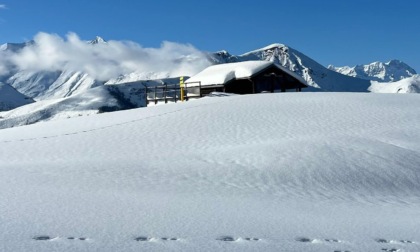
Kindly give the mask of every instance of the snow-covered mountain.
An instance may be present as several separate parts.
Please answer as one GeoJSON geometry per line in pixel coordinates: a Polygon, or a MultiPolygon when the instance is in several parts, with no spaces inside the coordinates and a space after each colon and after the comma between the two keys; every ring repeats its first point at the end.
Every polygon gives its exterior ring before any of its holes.
{"type": "MultiPolygon", "coordinates": [[[[15,109],[8,111],[0,112],[0,129],[32,124],[43,121],[91,115],[106,112],[137,108],[146,106],[146,102],[145,87],[152,87],[158,85],[180,83],[178,78],[141,81],[127,83],[123,83],[118,85],[103,85],[85,90],[73,95],[62,98],[48,99],[42,100],[35,102],[31,99],[21,99],[25,104],[20,104],[20,106],[14,106],[15,109]],[[34,102],[26,105],[25,103],[34,102]]],[[[2,99],[2,94],[9,94],[5,91],[4,93],[0,82],[0,102],[2,99]]],[[[4,83],[4,86],[14,90],[14,89],[4,83]]],[[[13,100],[19,101],[18,98],[13,100]]]]}
{"type": "Polygon", "coordinates": [[[19,71],[8,77],[5,82],[17,89],[20,92],[38,101],[48,99],[62,98],[81,93],[91,88],[103,85],[103,82],[96,80],[87,74],[79,71],[64,70],[62,71],[19,71]]]}
{"type": "Polygon", "coordinates": [[[358,78],[376,81],[385,82],[392,82],[400,80],[411,77],[417,74],[416,71],[409,66],[405,63],[399,60],[392,60],[386,63],[380,62],[375,62],[365,65],[357,65],[353,67],[346,66],[342,67],[335,67],[329,64],[328,69],[338,72],[342,74],[358,78]]]}
{"type": "Polygon", "coordinates": [[[34,101],[34,100],[20,93],[12,87],[10,85],[0,82],[0,111],[5,111],[9,110],[14,109],[21,106],[35,102],[34,101]]]}
{"type": "Polygon", "coordinates": [[[420,93],[420,75],[414,75],[414,76],[400,80],[395,82],[391,82],[385,83],[384,82],[372,81],[372,85],[370,86],[369,91],[376,93],[420,93]]]}
{"type": "MultiPolygon", "coordinates": [[[[86,73],[65,69],[51,71],[19,70],[14,66],[10,66],[8,73],[0,76],[0,80],[8,84],[21,93],[38,101],[47,99],[51,99],[68,97],[74,94],[78,94],[91,88],[102,85],[105,82],[96,80],[86,73]]],[[[0,46],[0,50],[7,52],[5,53],[15,54],[28,47],[35,46],[34,40],[26,43],[8,43],[0,46]]],[[[85,42],[91,44],[106,43],[101,37],[97,37],[93,40],[85,42]]]]}
{"type": "Polygon", "coordinates": [[[113,110],[122,110],[119,106],[116,98],[112,96],[105,86],[93,88],[83,93],[64,98],[42,100],[25,106],[22,106],[12,110],[0,113],[0,129],[24,125],[27,125],[42,121],[47,121],[55,119],[66,118],[96,114],[103,108],[119,108],[113,110]]]}
{"type": "MultiPolygon", "coordinates": [[[[24,69],[22,70],[8,62],[7,69],[0,73],[0,81],[13,87],[21,93],[38,101],[63,98],[82,93],[92,88],[104,85],[117,84],[147,80],[152,80],[165,79],[176,76],[164,66],[158,71],[151,71],[139,65],[137,70],[126,74],[118,73],[111,78],[105,80],[101,80],[83,71],[75,71],[74,63],[70,62],[61,62],[63,67],[53,70],[45,70],[24,69]]],[[[125,55],[129,52],[119,52],[121,45],[115,45],[115,42],[110,44],[102,38],[98,36],[90,41],[83,41],[90,46],[88,47],[94,56],[98,51],[106,55],[109,49],[121,57],[128,58],[127,62],[121,63],[123,66],[119,65],[118,59],[110,59],[110,61],[115,61],[115,68],[122,67],[129,64],[132,69],[136,62],[131,59],[133,55],[125,55]]],[[[8,55],[15,55],[28,48],[37,46],[36,42],[31,41],[27,43],[15,44],[10,43],[2,45],[0,49],[8,55]]],[[[196,56],[186,55],[176,55],[180,53],[175,52],[175,62],[170,62],[182,69],[184,65],[189,64],[194,65],[194,60],[197,60],[196,56]]],[[[150,63],[159,59],[151,59],[150,55],[161,57],[165,60],[165,56],[155,50],[149,49],[144,49],[140,54],[140,58],[144,56],[146,63],[149,57],[150,63]]],[[[40,56],[37,54],[43,54],[51,48],[37,48],[29,53],[30,57],[40,56]]],[[[102,64],[99,59],[93,59],[96,61],[85,63],[90,65],[85,68],[92,68],[92,65],[102,64]]],[[[135,50],[138,45],[128,44],[125,49],[133,47],[135,50]]],[[[202,53],[206,66],[211,64],[202,53]]],[[[79,45],[77,43],[71,50],[77,50],[79,45]]],[[[104,68],[99,70],[105,72],[110,69],[104,68]]],[[[82,52],[87,49],[83,46],[82,52]]],[[[60,55],[60,50],[55,54],[60,55]]]]}
{"type": "MultiPolygon", "coordinates": [[[[133,72],[116,76],[108,80],[100,80],[96,79],[87,73],[82,71],[76,71],[64,68],[52,71],[18,70],[14,67],[10,67],[9,73],[0,77],[0,81],[12,86],[21,93],[36,100],[52,99],[68,97],[72,95],[81,93],[92,88],[105,84],[114,84],[172,77],[170,73],[164,69],[160,72],[153,72],[140,68],[133,72]]],[[[331,70],[336,68],[328,69],[318,63],[314,60],[300,52],[288,46],[281,44],[273,44],[266,47],[240,55],[232,55],[226,51],[206,54],[209,64],[215,64],[253,60],[263,60],[274,61],[295,72],[304,78],[313,88],[308,90],[329,91],[368,92],[371,84],[369,80],[358,78],[353,78],[338,72],[331,70]]],[[[400,72],[414,73],[416,72],[404,64],[397,61],[392,61],[386,64],[378,64],[386,69],[393,69],[395,79],[396,68],[402,71],[400,72]]],[[[33,41],[25,44],[6,44],[2,46],[2,50],[6,50],[12,53],[18,52],[26,47],[35,45],[33,41]]],[[[85,43],[95,46],[106,46],[107,42],[99,36],[94,39],[85,43]]],[[[179,65],[190,60],[188,57],[179,57],[179,65]]],[[[371,74],[375,72],[372,65],[370,72],[371,74]]],[[[385,71],[390,74],[390,70],[385,71]]],[[[401,73],[397,78],[401,78],[401,73]]]]}
{"type": "Polygon", "coordinates": [[[95,39],[91,40],[92,41],[87,41],[88,44],[101,44],[106,43],[106,40],[99,36],[96,36],[95,39]]]}
{"type": "Polygon", "coordinates": [[[29,42],[21,43],[7,43],[0,45],[0,51],[18,52],[20,50],[26,47],[34,44],[34,41],[27,41],[29,42]]]}
{"type": "Polygon", "coordinates": [[[272,44],[272,45],[237,56],[229,54],[227,51],[221,51],[210,55],[210,59],[215,63],[221,63],[254,60],[260,60],[273,61],[278,63],[296,73],[304,78],[312,88],[308,90],[347,92],[367,92],[370,85],[370,81],[347,76],[328,69],[302,53],[288,46],[281,44],[272,44]]]}

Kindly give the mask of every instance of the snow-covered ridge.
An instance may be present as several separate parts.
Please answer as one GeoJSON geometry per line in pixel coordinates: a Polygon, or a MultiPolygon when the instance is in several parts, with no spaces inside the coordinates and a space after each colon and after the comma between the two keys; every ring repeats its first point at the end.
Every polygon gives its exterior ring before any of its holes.
{"type": "Polygon", "coordinates": [[[21,106],[35,102],[34,101],[34,100],[20,93],[12,87],[10,85],[0,82],[0,112],[9,110],[14,109],[21,106]]]}
{"type": "Polygon", "coordinates": [[[337,67],[331,66],[333,65],[328,66],[328,69],[333,70],[342,74],[358,78],[376,81],[387,82],[391,82],[400,80],[411,77],[417,74],[416,71],[405,63],[399,60],[392,60],[386,63],[380,62],[374,62],[369,64],[363,65],[357,65],[353,67],[346,66],[342,67],[337,67]]]}
{"type": "Polygon", "coordinates": [[[370,86],[369,91],[376,93],[420,93],[420,75],[414,75],[414,76],[400,80],[395,82],[391,82],[385,83],[384,82],[372,81],[372,85],[370,86]]]}
{"type": "Polygon", "coordinates": [[[257,49],[246,53],[241,55],[239,55],[239,57],[244,56],[251,54],[258,54],[262,51],[267,51],[274,50],[278,49],[285,48],[284,50],[286,50],[287,46],[283,44],[279,43],[274,43],[272,44],[271,44],[262,48],[257,49]]]}
{"type": "Polygon", "coordinates": [[[34,44],[34,41],[27,41],[29,42],[21,43],[7,43],[0,45],[0,51],[18,52],[20,50],[26,47],[34,44]]]}

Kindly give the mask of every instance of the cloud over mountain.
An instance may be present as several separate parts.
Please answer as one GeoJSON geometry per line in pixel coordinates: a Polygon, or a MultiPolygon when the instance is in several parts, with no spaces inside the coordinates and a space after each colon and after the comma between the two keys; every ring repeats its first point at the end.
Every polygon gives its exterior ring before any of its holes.
{"type": "Polygon", "coordinates": [[[159,48],[146,48],[136,43],[128,41],[109,41],[105,43],[90,44],[85,41],[80,39],[76,33],[68,33],[64,39],[57,35],[40,32],[34,38],[34,43],[17,51],[10,51],[4,50],[0,51],[0,75],[7,74],[7,70],[11,64],[20,71],[60,71],[64,69],[75,71],[81,71],[87,73],[94,78],[103,81],[125,74],[131,73],[136,71],[149,72],[159,72],[168,77],[184,75],[191,75],[211,64],[202,52],[190,45],[164,41],[159,48]]]}

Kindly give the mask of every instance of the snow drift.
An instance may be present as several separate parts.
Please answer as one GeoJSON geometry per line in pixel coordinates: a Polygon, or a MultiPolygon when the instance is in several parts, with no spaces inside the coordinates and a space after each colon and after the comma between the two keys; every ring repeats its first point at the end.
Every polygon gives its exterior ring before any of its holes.
{"type": "Polygon", "coordinates": [[[330,93],[283,93],[206,98],[190,102],[61,120],[8,129],[0,130],[0,209],[1,223],[0,250],[7,251],[239,251],[419,251],[420,155],[420,100],[417,95],[330,93]]]}

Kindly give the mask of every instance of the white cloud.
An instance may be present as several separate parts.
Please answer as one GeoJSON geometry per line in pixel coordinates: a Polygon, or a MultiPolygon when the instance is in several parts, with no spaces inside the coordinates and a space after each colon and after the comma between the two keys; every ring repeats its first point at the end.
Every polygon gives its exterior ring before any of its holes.
{"type": "Polygon", "coordinates": [[[4,4],[0,4],[0,9],[6,9],[6,5],[4,4]]]}
{"type": "Polygon", "coordinates": [[[49,71],[64,70],[81,71],[86,72],[96,79],[102,80],[106,80],[117,77],[120,75],[136,72],[146,72],[165,73],[166,77],[174,77],[184,75],[192,75],[201,70],[210,64],[205,54],[188,44],[182,44],[166,41],[162,43],[160,48],[145,48],[136,43],[127,41],[110,41],[93,45],[89,44],[82,40],[74,33],[70,33],[64,38],[57,35],[45,33],[38,33],[34,38],[35,43],[31,46],[26,47],[17,53],[3,52],[0,58],[0,73],[5,71],[6,66],[15,65],[19,70],[38,71],[49,71]]]}

